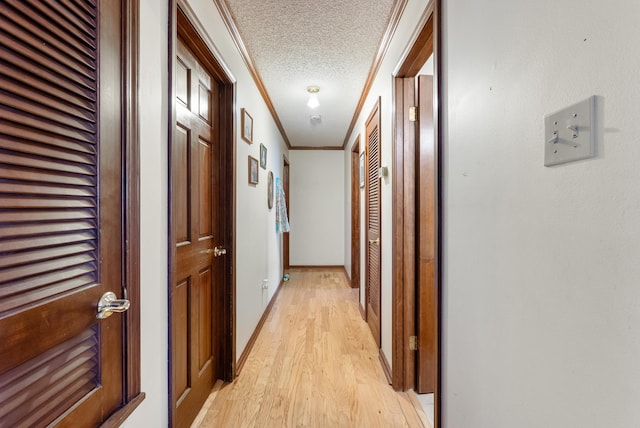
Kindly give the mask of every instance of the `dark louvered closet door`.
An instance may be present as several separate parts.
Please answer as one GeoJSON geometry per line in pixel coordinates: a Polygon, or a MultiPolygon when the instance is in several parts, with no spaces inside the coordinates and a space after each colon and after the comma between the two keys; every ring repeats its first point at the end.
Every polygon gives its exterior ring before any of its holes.
{"type": "Polygon", "coordinates": [[[366,218],[368,243],[367,244],[367,277],[366,298],[367,306],[366,310],[367,321],[378,346],[380,346],[380,319],[381,279],[381,253],[380,249],[381,221],[381,197],[380,180],[378,172],[380,168],[380,134],[379,103],[374,109],[366,124],[367,152],[367,177],[366,181],[367,197],[367,214],[366,218]]]}
{"type": "Polygon", "coordinates": [[[101,322],[96,319],[97,300],[108,290],[121,296],[121,160],[120,5],[118,1],[65,0],[5,0],[0,3],[0,427],[43,426],[56,421],[72,426],[97,426],[122,402],[122,318],[119,313],[101,322]]]}

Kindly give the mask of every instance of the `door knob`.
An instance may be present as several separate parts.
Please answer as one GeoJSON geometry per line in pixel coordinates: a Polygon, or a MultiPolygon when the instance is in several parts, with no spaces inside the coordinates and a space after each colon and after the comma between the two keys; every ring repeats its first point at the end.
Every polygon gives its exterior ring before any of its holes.
{"type": "Polygon", "coordinates": [[[128,310],[130,306],[130,301],[126,299],[117,299],[115,294],[112,292],[106,292],[101,298],[98,303],[97,309],[98,313],[97,312],[96,318],[101,319],[105,319],[112,315],[112,313],[117,312],[124,312],[128,310]]]}
{"type": "Polygon", "coordinates": [[[221,247],[219,249],[217,246],[213,248],[215,249],[210,249],[202,250],[201,253],[204,254],[212,254],[215,256],[213,257],[218,257],[222,255],[226,255],[227,252],[226,249],[221,247]]]}
{"type": "Polygon", "coordinates": [[[380,238],[379,237],[374,240],[370,239],[369,238],[369,243],[372,244],[379,245],[380,241],[380,238]]]}

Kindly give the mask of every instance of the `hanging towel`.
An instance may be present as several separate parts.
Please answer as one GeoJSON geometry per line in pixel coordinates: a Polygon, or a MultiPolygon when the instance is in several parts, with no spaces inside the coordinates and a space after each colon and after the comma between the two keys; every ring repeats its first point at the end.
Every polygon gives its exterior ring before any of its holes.
{"type": "Polygon", "coordinates": [[[276,178],[276,232],[282,233],[289,232],[290,228],[287,213],[286,201],[283,187],[280,178],[276,178]]]}

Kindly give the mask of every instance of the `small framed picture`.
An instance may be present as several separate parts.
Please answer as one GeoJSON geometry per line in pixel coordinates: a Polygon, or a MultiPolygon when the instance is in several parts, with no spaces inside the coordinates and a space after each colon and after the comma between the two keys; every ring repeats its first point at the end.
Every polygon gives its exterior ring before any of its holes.
{"type": "Polygon", "coordinates": [[[258,184],[259,178],[259,164],[257,159],[249,155],[248,158],[248,169],[249,173],[248,176],[248,180],[249,184],[258,184]]]}
{"type": "Polygon", "coordinates": [[[267,158],[267,147],[262,144],[260,144],[260,166],[261,168],[266,170],[267,158]]]}
{"type": "Polygon", "coordinates": [[[242,131],[241,136],[247,143],[252,144],[253,142],[253,120],[250,114],[243,108],[241,110],[241,123],[242,131]]]}
{"type": "Polygon", "coordinates": [[[359,163],[360,169],[360,188],[364,188],[365,184],[365,154],[363,151],[360,155],[360,165],[359,163]]]}

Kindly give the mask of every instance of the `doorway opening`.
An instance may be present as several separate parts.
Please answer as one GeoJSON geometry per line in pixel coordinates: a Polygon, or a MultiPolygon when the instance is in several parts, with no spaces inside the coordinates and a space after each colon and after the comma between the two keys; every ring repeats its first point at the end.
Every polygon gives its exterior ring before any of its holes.
{"type": "Polygon", "coordinates": [[[360,161],[360,136],[358,136],[353,145],[351,151],[351,282],[350,284],[352,288],[360,288],[360,258],[361,254],[360,247],[360,184],[361,180],[360,161]]]}
{"type": "Polygon", "coordinates": [[[393,216],[393,249],[395,256],[393,260],[393,363],[392,384],[396,390],[412,390],[421,394],[431,394],[434,426],[440,427],[440,323],[441,313],[440,298],[441,247],[440,238],[442,225],[441,208],[441,147],[439,87],[440,45],[440,0],[432,0],[423,15],[412,40],[393,74],[395,115],[394,121],[393,216]]]}

